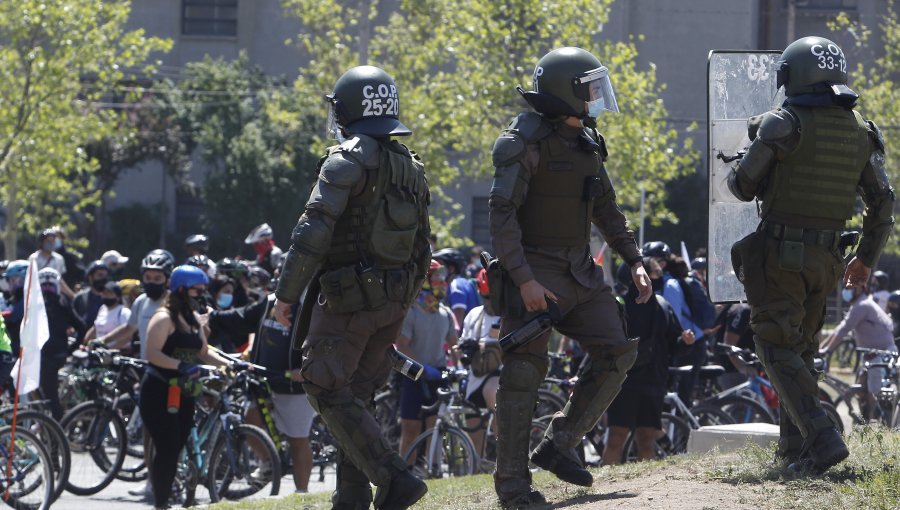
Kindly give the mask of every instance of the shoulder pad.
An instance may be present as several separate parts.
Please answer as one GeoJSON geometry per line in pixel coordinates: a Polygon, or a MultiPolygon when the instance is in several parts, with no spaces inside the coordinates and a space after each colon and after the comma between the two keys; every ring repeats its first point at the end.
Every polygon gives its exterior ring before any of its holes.
{"type": "Polygon", "coordinates": [[[521,136],[525,143],[529,143],[537,141],[549,135],[552,131],[552,127],[543,116],[535,112],[523,112],[518,115],[510,124],[505,131],[508,132],[514,132],[521,136]]]}
{"type": "Polygon", "coordinates": [[[885,144],[883,134],[876,124],[873,121],[869,120],[866,123],[868,129],[868,133],[870,137],[876,145],[879,150],[883,152],[885,151],[885,144]]]}
{"type": "Polygon", "coordinates": [[[354,134],[342,143],[337,150],[346,154],[360,163],[365,168],[371,169],[377,167],[379,162],[379,142],[370,136],[359,134],[354,134]]]}
{"type": "Polygon", "coordinates": [[[326,158],[321,167],[319,174],[319,180],[326,183],[343,188],[349,188],[355,185],[358,180],[361,179],[364,171],[361,162],[353,158],[351,154],[342,150],[338,150],[333,152],[326,158]]]}
{"type": "Polygon", "coordinates": [[[505,132],[495,141],[492,150],[492,158],[494,166],[502,166],[517,160],[525,152],[526,144],[522,137],[515,133],[505,132]]]}
{"type": "Polygon", "coordinates": [[[789,137],[796,132],[796,117],[787,110],[779,109],[762,114],[759,124],[757,135],[763,142],[777,142],[789,137]]]}

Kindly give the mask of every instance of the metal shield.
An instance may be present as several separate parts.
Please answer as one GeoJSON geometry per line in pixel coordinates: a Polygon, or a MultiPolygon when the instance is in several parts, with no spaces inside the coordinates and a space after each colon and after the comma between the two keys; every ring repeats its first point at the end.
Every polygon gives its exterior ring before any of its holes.
{"type": "Polygon", "coordinates": [[[744,51],[712,50],[708,59],[708,165],[709,193],[708,222],[708,282],[710,299],[715,303],[745,300],[743,285],[736,277],[731,264],[730,249],[735,242],[756,229],[759,221],[756,202],[742,202],[732,195],[725,181],[736,161],[728,162],[721,159],[735,156],[750,145],[747,129],[748,118],[771,110],[783,101],[783,92],[777,88],[774,64],[781,51],[744,51]]]}

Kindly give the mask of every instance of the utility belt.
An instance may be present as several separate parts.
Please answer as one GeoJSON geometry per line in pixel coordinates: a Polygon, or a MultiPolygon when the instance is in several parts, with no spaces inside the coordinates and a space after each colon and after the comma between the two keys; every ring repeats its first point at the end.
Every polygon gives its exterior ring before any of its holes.
{"type": "Polygon", "coordinates": [[[404,267],[392,269],[381,269],[373,267],[347,266],[326,271],[319,278],[320,288],[320,300],[330,313],[351,313],[364,310],[378,310],[390,302],[398,302],[406,305],[412,301],[416,289],[412,289],[415,273],[415,264],[411,263],[404,267]]]}
{"type": "Polygon", "coordinates": [[[764,220],[762,227],[766,234],[779,241],[779,260],[780,268],[787,271],[799,271],[803,270],[804,245],[820,246],[835,252],[841,252],[845,248],[855,246],[859,240],[859,233],[854,231],[844,232],[833,230],[817,230],[785,225],[764,220]]]}

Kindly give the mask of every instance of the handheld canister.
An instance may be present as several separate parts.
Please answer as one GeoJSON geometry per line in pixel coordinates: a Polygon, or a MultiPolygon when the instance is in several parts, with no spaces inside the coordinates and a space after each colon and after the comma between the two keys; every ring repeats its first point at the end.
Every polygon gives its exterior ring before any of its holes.
{"type": "Polygon", "coordinates": [[[528,343],[550,329],[557,322],[561,319],[561,313],[557,304],[548,300],[548,310],[539,314],[515,330],[512,331],[499,340],[500,345],[504,352],[509,352],[519,347],[528,343]]]}
{"type": "Polygon", "coordinates": [[[171,414],[177,414],[180,408],[181,393],[181,389],[177,378],[172,378],[169,382],[167,397],[167,411],[171,414]]]}
{"type": "Polygon", "coordinates": [[[423,365],[409,357],[398,351],[395,347],[391,347],[388,351],[388,355],[393,369],[410,379],[416,381],[421,377],[424,371],[423,365]]]}

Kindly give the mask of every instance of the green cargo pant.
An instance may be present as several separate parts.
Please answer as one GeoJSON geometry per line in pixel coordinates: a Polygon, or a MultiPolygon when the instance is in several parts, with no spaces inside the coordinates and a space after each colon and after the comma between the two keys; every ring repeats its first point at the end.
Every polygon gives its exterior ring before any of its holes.
{"type": "MultiPolygon", "coordinates": [[[[843,262],[838,253],[830,248],[808,244],[804,246],[802,271],[789,271],[781,268],[779,262],[779,241],[770,237],[765,240],[761,268],[745,267],[745,286],[755,285],[754,293],[748,292],[748,300],[751,306],[751,326],[754,332],[758,355],[780,398],[782,409],[808,442],[820,431],[832,425],[822,410],[818,397],[818,382],[813,367],[813,358],[818,349],[816,335],[823,325],[826,299],[841,278],[844,270],[843,262]]],[[[790,428],[783,422],[781,430],[786,433],[790,428]]]]}

